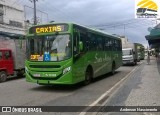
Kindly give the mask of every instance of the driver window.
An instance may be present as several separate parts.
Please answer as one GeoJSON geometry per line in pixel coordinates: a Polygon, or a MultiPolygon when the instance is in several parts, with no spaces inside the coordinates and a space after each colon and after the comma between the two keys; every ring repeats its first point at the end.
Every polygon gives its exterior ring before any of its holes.
{"type": "Polygon", "coordinates": [[[9,51],[5,51],[4,54],[4,59],[9,60],[11,57],[11,52],[9,51]]]}

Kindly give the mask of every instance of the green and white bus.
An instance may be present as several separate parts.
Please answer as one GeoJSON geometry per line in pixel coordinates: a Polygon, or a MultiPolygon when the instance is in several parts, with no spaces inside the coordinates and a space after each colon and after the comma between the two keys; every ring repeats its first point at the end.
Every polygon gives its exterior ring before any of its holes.
{"type": "Polygon", "coordinates": [[[69,23],[51,23],[49,24],[41,25],[37,25],[32,27],[28,30],[27,39],[27,58],[25,62],[26,81],[35,83],[43,85],[62,84],[75,84],[79,82],[83,82],[85,84],[89,84],[92,79],[99,76],[110,72],[114,74],[116,69],[122,65],[122,54],[121,39],[116,36],[103,32],[99,30],[91,29],[77,24],[69,23]]]}
{"type": "Polygon", "coordinates": [[[139,59],[142,60],[144,60],[145,56],[145,48],[142,44],[138,43],[136,43],[139,55],[139,59]]]}

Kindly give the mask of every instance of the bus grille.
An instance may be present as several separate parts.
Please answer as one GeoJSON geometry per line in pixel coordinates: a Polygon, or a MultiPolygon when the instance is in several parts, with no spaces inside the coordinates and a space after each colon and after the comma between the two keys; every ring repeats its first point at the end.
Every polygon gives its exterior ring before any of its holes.
{"type": "Polygon", "coordinates": [[[62,66],[56,65],[31,65],[28,67],[33,68],[60,68],[62,66]]]}

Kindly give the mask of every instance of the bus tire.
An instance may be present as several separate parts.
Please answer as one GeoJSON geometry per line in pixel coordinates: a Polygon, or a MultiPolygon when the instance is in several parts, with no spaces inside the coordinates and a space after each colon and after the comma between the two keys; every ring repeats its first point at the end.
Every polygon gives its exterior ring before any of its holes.
{"type": "Polygon", "coordinates": [[[132,66],[135,66],[135,61],[133,61],[132,64],[132,66]]]}
{"type": "Polygon", "coordinates": [[[135,65],[137,65],[137,61],[135,61],[135,65]]]}
{"type": "Polygon", "coordinates": [[[116,65],[115,67],[115,62],[113,62],[112,65],[112,69],[111,74],[114,75],[115,73],[116,65]]]}
{"type": "Polygon", "coordinates": [[[5,71],[1,71],[0,74],[0,82],[5,82],[7,78],[7,75],[5,71]]]}
{"type": "Polygon", "coordinates": [[[91,67],[88,67],[85,73],[85,79],[83,83],[83,85],[87,85],[90,84],[90,83],[92,79],[92,71],[91,67]]]}

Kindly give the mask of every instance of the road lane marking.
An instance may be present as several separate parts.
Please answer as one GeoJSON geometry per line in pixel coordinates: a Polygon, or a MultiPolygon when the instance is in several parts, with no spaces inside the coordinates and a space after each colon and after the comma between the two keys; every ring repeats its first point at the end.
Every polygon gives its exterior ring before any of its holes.
{"type": "MultiPolygon", "coordinates": [[[[131,75],[134,71],[138,69],[143,62],[139,62],[141,63],[137,66],[130,72],[122,79],[118,82],[112,87],[104,93],[95,101],[91,104],[88,106],[95,106],[104,98],[114,89],[118,86],[131,75]]],[[[88,112],[85,111],[89,109],[90,108],[86,108],[84,111],[79,114],[80,115],[84,115],[88,112]]],[[[106,102],[106,101],[105,100],[105,102],[106,102]]],[[[103,104],[102,103],[102,105],[103,105],[103,104]]]]}

